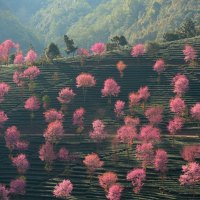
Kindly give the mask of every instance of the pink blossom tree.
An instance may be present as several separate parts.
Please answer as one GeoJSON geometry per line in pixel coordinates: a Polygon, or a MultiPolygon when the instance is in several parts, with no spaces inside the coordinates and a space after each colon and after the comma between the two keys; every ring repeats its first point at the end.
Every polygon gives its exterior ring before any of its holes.
{"type": "Polygon", "coordinates": [[[129,182],[130,180],[134,188],[134,190],[133,190],[135,194],[139,193],[143,185],[144,180],[145,182],[146,177],[146,173],[144,169],[143,169],[138,168],[134,169],[128,173],[126,178],[129,182]]]}
{"type": "Polygon", "coordinates": [[[59,96],[57,98],[59,102],[60,102],[62,106],[61,109],[63,112],[64,114],[67,110],[67,104],[69,104],[74,98],[76,94],[75,94],[71,88],[67,87],[60,90],[62,91],[59,92],[59,96]]]}
{"type": "Polygon", "coordinates": [[[4,111],[0,110],[0,128],[2,128],[4,124],[8,119],[8,118],[4,111]]]}
{"type": "Polygon", "coordinates": [[[117,68],[120,74],[121,79],[122,78],[124,74],[123,73],[124,69],[125,70],[127,66],[123,61],[118,61],[116,65],[117,68]]]}
{"type": "Polygon", "coordinates": [[[184,75],[180,74],[177,74],[172,80],[172,84],[174,87],[173,92],[177,94],[177,96],[181,96],[180,97],[184,95],[188,90],[189,86],[189,82],[188,78],[184,75]]]}
{"type": "Polygon", "coordinates": [[[97,55],[102,56],[106,51],[106,47],[105,43],[98,42],[98,43],[93,44],[90,49],[93,53],[95,55],[97,55]]]}
{"type": "Polygon", "coordinates": [[[13,166],[14,166],[16,167],[19,174],[21,175],[25,174],[29,167],[29,161],[27,159],[25,154],[20,154],[16,157],[12,158],[12,162],[13,166]]]}
{"type": "Polygon", "coordinates": [[[135,107],[139,105],[140,99],[140,95],[139,97],[138,93],[132,92],[129,94],[129,107],[131,110],[131,112],[133,112],[135,107]]]}
{"type": "Polygon", "coordinates": [[[107,79],[106,79],[104,83],[104,87],[101,91],[103,97],[109,97],[109,101],[111,104],[111,96],[117,97],[120,92],[120,87],[114,79],[110,78],[109,78],[107,79]]]}
{"type": "Polygon", "coordinates": [[[158,106],[151,106],[153,107],[149,107],[145,112],[145,115],[148,120],[149,121],[151,125],[157,125],[162,122],[163,118],[163,108],[158,106]]]}
{"type": "Polygon", "coordinates": [[[24,73],[24,77],[30,79],[30,80],[34,80],[36,77],[40,75],[40,73],[41,73],[39,68],[35,66],[30,66],[32,67],[27,67],[29,68],[25,69],[23,73],[24,73]]]}
{"type": "Polygon", "coordinates": [[[34,117],[34,111],[38,110],[40,107],[40,103],[38,99],[36,98],[38,97],[32,96],[30,97],[25,101],[24,108],[27,110],[31,111],[30,118],[31,116],[31,122],[32,124],[32,120],[34,117]]]}
{"type": "Polygon", "coordinates": [[[194,48],[190,45],[185,45],[185,47],[183,51],[184,56],[185,56],[184,60],[187,62],[189,62],[194,61],[197,57],[197,53],[194,48]]]}
{"type": "Polygon", "coordinates": [[[110,187],[116,184],[116,183],[118,179],[117,174],[113,172],[106,172],[103,174],[98,176],[100,186],[107,192],[108,192],[110,187]]]}
{"type": "Polygon", "coordinates": [[[85,58],[89,57],[90,55],[89,51],[87,49],[83,48],[79,48],[77,51],[77,54],[80,56],[81,60],[81,65],[83,65],[85,61],[85,58]]]}
{"type": "Polygon", "coordinates": [[[154,160],[154,166],[155,170],[160,172],[161,173],[161,177],[165,177],[164,176],[167,170],[168,156],[166,151],[162,149],[158,149],[156,152],[154,160]]]}
{"type": "Polygon", "coordinates": [[[113,185],[109,188],[107,196],[106,196],[108,200],[120,200],[121,198],[121,194],[123,190],[124,189],[122,185],[118,184],[114,184],[116,185],[113,185]]]}
{"type": "Polygon", "coordinates": [[[1,82],[0,85],[0,103],[1,103],[5,100],[4,97],[10,90],[11,88],[7,83],[3,82],[1,82]]]}
{"type": "Polygon", "coordinates": [[[131,51],[131,55],[134,57],[138,57],[144,55],[146,51],[145,48],[146,47],[142,44],[138,44],[134,46],[133,46],[131,51]]]}
{"type": "Polygon", "coordinates": [[[118,100],[117,102],[116,100],[114,111],[116,115],[117,118],[119,119],[124,116],[124,110],[125,102],[120,100],[118,100]]]}
{"type": "Polygon", "coordinates": [[[53,191],[53,195],[57,198],[66,199],[70,196],[73,189],[73,185],[70,180],[63,180],[62,182],[58,183],[55,187],[53,191]]]}
{"type": "Polygon", "coordinates": [[[86,73],[83,73],[79,74],[76,78],[76,84],[77,88],[82,87],[83,90],[84,102],[85,103],[86,94],[87,90],[87,88],[92,87],[94,87],[96,85],[96,81],[94,77],[95,76],[90,75],[92,74],[86,73]]]}
{"type": "Polygon", "coordinates": [[[25,57],[25,62],[30,65],[32,65],[37,59],[37,54],[34,50],[30,49],[27,53],[25,57]]]}
{"type": "Polygon", "coordinates": [[[18,71],[15,71],[13,75],[13,81],[18,87],[22,87],[22,89],[25,84],[24,78],[25,78],[23,73],[18,71]]]}
{"type": "Polygon", "coordinates": [[[10,150],[10,154],[14,149],[16,149],[17,142],[20,140],[20,133],[16,126],[10,126],[12,127],[8,127],[5,133],[5,135],[6,147],[10,150]]]}
{"type": "Polygon", "coordinates": [[[6,187],[5,185],[1,184],[0,185],[0,199],[5,200],[9,200],[9,191],[6,187]]]}
{"type": "Polygon", "coordinates": [[[103,121],[96,119],[98,120],[94,120],[92,124],[93,127],[93,131],[90,132],[90,137],[93,141],[94,139],[94,142],[99,143],[106,138],[107,135],[105,130],[105,126],[103,122],[103,121]]]}
{"type": "Polygon", "coordinates": [[[29,146],[29,142],[20,140],[18,142],[17,140],[16,146],[16,150],[23,151],[28,150],[29,146]]]}
{"type": "Polygon", "coordinates": [[[104,162],[100,160],[99,156],[97,155],[99,154],[93,153],[92,154],[88,154],[87,157],[86,155],[83,161],[83,163],[86,167],[88,171],[90,177],[90,181],[91,183],[91,178],[94,173],[97,169],[102,167],[104,164],[104,162]]]}
{"type": "Polygon", "coordinates": [[[193,119],[198,121],[198,125],[200,122],[200,103],[197,103],[191,107],[190,112],[193,119]]]}
{"type": "Polygon", "coordinates": [[[179,97],[174,97],[176,98],[172,98],[170,101],[170,108],[171,112],[175,113],[175,116],[183,116],[183,115],[185,112],[186,106],[184,100],[183,100],[179,97]]]}
{"type": "Polygon", "coordinates": [[[138,91],[138,95],[141,102],[142,99],[143,103],[143,111],[145,109],[145,105],[147,101],[150,96],[149,88],[146,86],[144,87],[140,87],[138,91]]]}
{"type": "Polygon", "coordinates": [[[75,110],[73,114],[73,125],[77,126],[78,128],[77,127],[77,132],[80,133],[84,130],[84,116],[86,111],[85,110],[82,106],[81,108],[75,110]]]}
{"type": "Polygon", "coordinates": [[[59,160],[65,162],[70,160],[70,154],[68,150],[64,147],[63,147],[61,148],[60,148],[57,156],[59,160]]]}
{"type": "Polygon", "coordinates": [[[146,169],[147,166],[151,164],[152,164],[154,155],[153,147],[152,143],[145,143],[141,144],[138,144],[136,147],[136,158],[142,161],[142,168],[145,169],[146,169]]]}
{"type": "Polygon", "coordinates": [[[10,183],[10,188],[9,190],[10,194],[15,195],[24,195],[25,193],[26,183],[27,182],[23,179],[17,178],[19,179],[12,180],[10,183]]]}
{"type": "Polygon", "coordinates": [[[189,162],[193,162],[196,160],[194,159],[199,159],[200,157],[200,145],[187,145],[189,146],[185,146],[182,151],[181,154],[182,158],[187,161],[189,162]]]}
{"type": "Polygon", "coordinates": [[[182,166],[182,170],[183,174],[179,176],[181,177],[179,179],[180,185],[188,186],[192,187],[193,195],[194,193],[194,189],[195,185],[199,184],[200,182],[200,166],[199,164],[195,162],[192,162],[182,166]]]}
{"type": "Polygon", "coordinates": [[[160,141],[160,130],[158,128],[154,127],[151,125],[146,125],[141,128],[139,137],[140,139],[141,140],[146,143],[159,143],[160,141]]]}
{"type": "Polygon", "coordinates": [[[158,74],[158,83],[160,81],[160,77],[161,73],[162,73],[166,70],[165,65],[165,63],[163,59],[158,59],[154,65],[153,68],[153,70],[157,72],[158,74]]]}
{"type": "Polygon", "coordinates": [[[174,117],[174,119],[170,120],[168,125],[167,128],[169,132],[173,137],[173,146],[175,141],[174,135],[178,132],[176,131],[178,131],[182,129],[184,122],[182,118],[178,117],[174,117]]]}
{"type": "Polygon", "coordinates": [[[47,171],[51,171],[52,170],[52,166],[53,162],[56,158],[56,155],[54,151],[53,146],[51,143],[47,142],[41,146],[39,152],[39,157],[41,160],[45,162],[45,168],[47,171]]]}
{"type": "Polygon", "coordinates": [[[130,126],[134,128],[136,128],[140,123],[140,119],[136,117],[134,118],[130,116],[126,116],[124,119],[124,122],[126,126],[130,126]]]}
{"type": "Polygon", "coordinates": [[[55,121],[54,121],[48,124],[48,126],[43,135],[46,141],[52,143],[52,144],[57,143],[58,143],[59,140],[62,139],[63,135],[64,137],[64,131],[63,127],[62,122],[61,122],[57,120],[55,121]]]}
{"type": "Polygon", "coordinates": [[[24,57],[22,52],[20,51],[18,52],[17,52],[16,56],[15,54],[14,64],[20,67],[22,67],[24,63],[24,57]]]}
{"type": "Polygon", "coordinates": [[[57,111],[56,109],[50,109],[48,110],[47,111],[43,113],[45,118],[45,120],[48,124],[49,123],[56,121],[61,121],[62,123],[63,119],[64,116],[61,111],[57,111]]]}

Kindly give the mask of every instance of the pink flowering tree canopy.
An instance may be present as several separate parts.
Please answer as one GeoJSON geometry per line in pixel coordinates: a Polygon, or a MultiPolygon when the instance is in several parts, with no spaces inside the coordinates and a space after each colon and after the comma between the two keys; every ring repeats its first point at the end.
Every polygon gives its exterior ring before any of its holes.
{"type": "Polygon", "coordinates": [[[92,74],[86,73],[83,73],[79,74],[76,78],[76,85],[78,88],[81,87],[85,88],[90,87],[94,87],[96,85],[96,81],[94,77],[95,76],[90,75],[92,74]]]}
{"type": "Polygon", "coordinates": [[[179,97],[176,97],[170,100],[170,108],[171,112],[175,113],[176,116],[182,116],[184,114],[186,107],[184,100],[179,97]]]}
{"type": "Polygon", "coordinates": [[[145,181],[146,177],[146,173],[144,169],[143,169],[138,168],[134,169],[128,173],[126,178],[129,182],[130,180],[134,188],[133,192],[137,194],[138,193],[139,193],[144,183],[143,182],[145,181]]]}
{"type": "Polygon", "coordinates": [[[32,96],[26,100],[25,103],[24,108],[27,110],[31,111],[35,111],[39,109],[40,107],[40,103],[38,99],[36,98],[38,97],[32,96]]]}
{"type": "Polygon", "coordinates": [[[73,125],[77,126],[78,128],[82,130],[84,127],[84,116],[86,111],[85,110],[82,106],[81,108],[76,109],[73,114],[73,125]]]}
{"type": "Polygon", "coordinates": [[[29,160],[28,162],[27,158],[25,154],[19,154],[19,155],[13,158],[12,159],[13,167],[14,165],[17,169],[18,173],[22,175],[23,174],[25,174],[29,167],[29,160]]]}
{"type": "Polygon", "coordinates": [[[166,70],[165,65],[165,63],[163,59],[158,59],[154,65],[153,68],[153,70],[157,72],[159,75],[166,70]]]}
{"type": "Polygon", "coordinates": [[[35,66],[30,66],[32,67],[27,67],[29,68],[25,69],[23,73],[25,78],[32,80],[34,80],[37,76],[41,75],[39,74],[41,73],[39,68],[35,66]]]}
{"type": "Polygon", "coordinates": [[[196,59],[197,57],[197,53],[194,48],[190,45],[185,45],[185,47],[183,51],[184,57],[185,55],[184,60],[187,62],[192,61],[196,59]]]}
{"type": "Polygon", "coordinates": [[[10,90],[11,88],[7,83],[3,82],[1,82],[0,85],[0,103],[1,103],[5,100],[4,97],[10,90]]]}
{"type": "Polygon", "coordinates": [[[101,43],[100,42],[93,44],[90,49],[92,51],[94,55],[100,55],[100,56],[104,54],[106,51],[106,47],[105,43],[101,43]]]}
{"type": "Polygon", "coordinates": [[[190,111],[192,118],[198,121],[200,121],[200,103],[197,103],[191,107],[190,111]]]}
{"type": "Polygon", "coordinates": [[[70,180],[63,180],[62,182],[58,183],[55,187],[53,191],[53,195],[57,198],[66,199],[70,196],[73,189],[73,185],[70,180]]]}
{"type": "Polygon", "coordinates": [[[183,174],[179,176],[181,177],[179,179],[180,185],[184,185],[193,187],[200,182],[200,166],[199,164],[195,162],[192,162],[182,166],[182,170],[183,174]]]}
{"type": "Polygon", "coordinates": [[[103,122],[104,121],[102,121],[98,119],[96,120],[94,120],[92,124],[93,128],[93,129],[90,133],[90,138],[96,142],[99,143],[106,138],[107,135],[105,130],[105,126],[103,122]]]}
{"type": "Polygon", "coordinates": [[[169,132],[171,135],[175,135],[177,132],[178,131],[182,129],[184,122],[182,118],[178,117],[174,117],[174,119],[170,120],[168,125],[167,128],[169,132]]]}
{"type": "Polygon", "coordinates": [[[25,194],[26,182],[24,179],[17,178],[19,179],[12,180],[10,183],[10,187],[9,192],[13,195],[23,195],[25,194]]]}
{"type": "Polygon", "coordinates": [[[97,169],[102,167],[104,163],[105,162],[101,161],[98,155],[99,154],[93,153],[92,154],[88,154],[87,157],[86,155],[83,161],[84,164],[87,168],[90,173],[95,173],[93,172],[97,170],[97,169]]]}
{"type": "Polygon", "coordinates": [[[155,125],[156,125],[162,122],[163,118],[163,108],[161,107],[155,106],[151,106],[153,107],[149,107],[145,112],[145,115],[148,120],[150,123],[150,124],[155,125]]]}
{"type": "Polygon", "coordinates": [[[75,95],[75,94],[72,89],[68,88],[70,87],[65,87],[67,88],[63,88],[59,93],[59,96],[57,97],[58,101],[62,104],[66,104],[70,103],[73,99],[75,95]]]}
{"type": "Polygon", "coordinates": [[[106,172],[103,174],[98,176],[100,186],[107,192],[108,192],[110,187],[116,184],[116,183],[118,179],[117,174],[113,172],[106,172]]]}
{"type": "Polygon", "coordinates": [[[25,57],[25,62],[27,62],[29,64],[33,64],[37,59],[37,54],[34,50],[30,49],[27,53],[25,57]]]}
{"type": "Polygon", "coordinates": [[[146,47],[142,44],[138,44],[134,46],[133,46],[131,51],[131,55],[134,57],[138,57],[144,55],[146,51],[145,48],[146,47]]]}
{"type": "Polygon", "coordinates": [[[125,102],[120,100],[118,100],[117,102],[116,100],[114,111],[116,115],[117,118],[120,118],[124,116],[124,112],[125,102]]]}
{"type": "Polygon", "coordinates": [[[120,200],[121,198],[121,194],[123,190],[124,189],[122,185],[118,184],[114,184],[116,185],[112,185],[109,189],[107,196],[106,196],[108,200],[120,200]]]}
{"type": "Polygon", "coordinates": [[[59,120],[57,121],[62,121],[64,116],[62,112],[60,111],[55,110],[57,109],[49,109],[51,110],[47,110],[47,111],[43,113],[45,118],[45,120],[48,124],[49,123],[59,120]]]}

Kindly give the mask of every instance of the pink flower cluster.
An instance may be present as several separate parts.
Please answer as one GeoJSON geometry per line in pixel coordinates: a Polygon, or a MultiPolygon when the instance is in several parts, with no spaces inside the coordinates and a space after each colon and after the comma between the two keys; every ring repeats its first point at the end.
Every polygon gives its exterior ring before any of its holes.
{"type": "Polygon", "coordinates": [[[59,97],[57,97],[58,101],[62,104],[66,104],[70,103],[73,99],[75,95],[75,94],[72,89],[71,90],[68,86],[67,88],[63,88],[59,93],[59,97]]]}
{"type": "Polygon", "coordinates": [[[100,43],[96,43],[92,45],[90,49],[93,53],[95,55],[103,55],[106,51],[106,47],[105,43],[102,43],[98,42],[100,43]]]}
{"type": "Polygon", "coordinates": [[[27,67],[29,68],[25,69],[23,73],[25,78],[27,78],[31,80],[35,79],[38,75],[40,75],[41,72],[40,72],[39,68],[35,66],[30,66],[32,67],[27,67]]]}
{"type": "Polygon", "coordinates": [[[32,49],[28,51],[25,58],[25,62],[32,64],[36,61],[37,57],[37,53],[33,50],[32,49]]]}
{"type": "Polygon", "coordinates": [[[163,112],[163,108],[159,107],[156,106],[155,108],[155,106],[153,107],[148,108],[145,112],[145,115],[146,117],[152,125],[156,125],[162,122],[162,118],[163,118],[162,116],[163,112]]]}
{"type": "Polygon", "coordinates": [[[156,71],[159,75],[164,71],[166,70],[165,65],[165,63],[163,59],[158,59],[154,65],[153,67],[154,71],[156,71]]]}
{"type": "Polygon", "coordinates": [[[16,157],[12,158],[12,160],[13,166],[14,166],[16,167],[19,174],[25,174],[29,167],[29,163],[27,159],[25,154],[20,154],[16,157]]]}
{"type": "Polygon", "coordinates": [[[114,97],[118,96],[119,92],[120,94],[120,87],[114,79],[110,78],[107,78],[109,79],[105,80],[104,85],[104,87],[101,91],[103,97],[112,96],[116,96],[114,97]]]}
{"type": "Polygon", "coordinates": [[[81,107],[81,108],[75,110],[75,112],[73,114],[73,125],[75,125],[79,127],[79,128],[83,128],[84,126],[84,121],[83,123],[84,118],[85,117],[83,117],[85,113],[85,109],[81,107]]]}
{"type": "Polygon", "coordinates": [[[48,124],[49,123],[56,121],[62,121],[64,116],[61,111],[57,111],[56,109],[49,109],[51,110],[47,110],[47,111],[43,113],[45,118],[45,120],[48,124]]]}
{"type": "Polygon", "coordinates": [[[146,53],[145,46],[142,44],[138,44],[134,46],[133,46],[131,51],[131,55],[134,57],[138,57],[144,55],[145,51],[146,53]]]}
{"type": "Polygon", "coordinates": [[[36,98],[38,97],[32,96],[26,100],[25,103],[24,107],[26,110],[35,111],[39,109],[40,107],[40,103],[38,99],[36,98]]]}
{"type": "Polygon", "coordinates": [[[7,95],[8,91],[9,93],[10,87],[7,83],[3,82],[1,82],[0,85],[0,103],[4,101],[4,97],[6,93],[7,95]]]}
{"type": "Polygon", "coordinates": [[[124,114],[124,110],[125,102],[120,100],[118,100],[117,102],[116,100],[114,111],[116,115],[117,118],[119,118],[123,116],[124,114]]]}
{"type": "Polygon", "coordinates": [[[183,51],[183,53],[185,57],[184,59],[186,62],[195,60],[197,57],[197,53],[193,47],[189,45],[185,45],[185,47],[183,51]]]}

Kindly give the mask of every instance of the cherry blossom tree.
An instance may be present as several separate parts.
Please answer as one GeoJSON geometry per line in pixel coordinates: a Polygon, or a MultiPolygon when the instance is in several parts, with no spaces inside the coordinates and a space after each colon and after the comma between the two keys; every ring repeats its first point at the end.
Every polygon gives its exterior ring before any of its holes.
{"type": "Polygon", "coordinates": [[[158,128],[154,127],[151,125],[146,125],[141,128],[139,137],[140,139],[141,140],[146,143],[159,143],[160,141],[160,130],[158,128]]]}
{"type": "Polygon", "coordinates": [[[178,117],[174,117],[174,119],[170,120],[168,125],[167,128],[170,134],[173,135],[173,146],[174,144],[174,140],[175,140],[174,136],[177,132],[178,131],[182,129],[184,122],[182,118],[178,117]]]}
{"type": "Polygon", "coordinates": [[[103,174],[98,176],[100,186],[107,192],[108,192],[111,186],[115,185],[118,179],[117,174],[113,172],[106,172],[103,174]]]}
{"type": "Polygon", "coordinates": [[[25,57],[25,62],[30,65],[32,65],[37,59],[37,54],[34,50],[30,49],[27,53],[25,57]]]}
{"type": "Polygon", "coordinates": [[[23,88],[24,84],[25,86],[25,80],[24,82],[25,76],[24,78],[24,73],[17,71],[15,71],[13,75],[13,82],[19,87],[23,88]]]}
{"type": "Polygon", "coordinates": [[[86,95],[87,89],[87,88],[92,87],[94,87],[96,85],[96,81],[94,77],[95,76],[90,75],[92,74],[86,73],[83,73],[79,74],[76,78],[76,84],[77,88],[81,87],[83,88],[84,104],[85,102],[86,95]]]}
{"type": "Polygon", "coordinates": [[[39,152],[39,157],[41,160],[45,162],[45,168],[47,171],[51,171],[52,170],[52,166],[53,162],[56,158],[56,155],[54,151],[53,146],[51,143],[47,142],[41,146],[39,152]]]}
{"type": "Polygon", "coordinates": [[[65,162],[65,161],[69,161],[70,159],[70,154],[68,150],[64,147],[63,147],[61,148],[60,148],[57,156],[59,160],[65,162]]]}
{"type": "Polygon", "coordinates": [[[8,118],[4,111],[2,110],[0,110],[0,128],[2,128],[4,124],[8,119],[8,118]]]}
{"type": "Polygon", "coordinates": [[[135,194],[139,193],[143,185],[144,180],[145,182],[146,177],[146,173],[144,169],[143,169],[138,168],[134,169],[128,173],[126,178],[129,182],[130,180],[134,188],[134,190],[133,190],[135,194]]]}
{"type": "Polygon", "coordinates": [[[106,47],[105,43],[98,42],[98,43],[93,44],[90,49],[93,53],[94,55],[98,55],[102,56],[106,51],[106,47]]]}
{"type": "Polygon", "coordinates": [[[168,156],[166,151],[162,149],[158,149],[156,152],[154,160],[154,166],[155,170],[160,172],[162,177],[164,177],[165,174],[167,170],[168,156]]]}
{"type": "Polygon", "coordinates": [[[199,124],[200,122],[200,103],[197,103],[191,107],[190,111],[192,118],[198,121],[199,124]]]}
{"type": "Polygon", "coordinates": [[[182,166],[182,170],[183,174],[179,176],[181,177],[179,179],[180,185],[188,186],[192,187],[193,193],[194,195],[194,187],[198,184],[200,183],[200,166],[199,164],[195,162],[192,162],[182,166]]]}
{"type": "Polygon", "coordinates": [[[11,88],[7,83],[3,82],[1,82],[0,85],[0,103],[1,103],[5,100],[4,97],[10,90],[11,88]]]}
{"type": "Polygon", "coordinates": [[[66,199],[70,196],[73,189],[73,185],[70,180],[66,180],[66,179],[56,185],[53,191],[53,195],[57,198],[66,199]]]}
{"type": "Polygon", "coordinates": [[[145,46],[142,44],[138,44],[134,46],[133,46],[131,51],[131,55],[134,57],[138,57],[144,55],[145,51],[146,53],[145,46]]]}
{"type": "Polygon", "coordinates": [[[22,52],[20,51],[18,52],[17,52],[16,56],[15,54],[14,64],[20,67],[22,67],[24,63],[24,57],[22,52]]]}
{"type": "MultiPolygon", "coordinates": [[[[24,108],[27,110],[31,111],[31,115],[30,115],[31,117],[31,121],[34,117],[34,111],[38,110],[40,107],[40,103],[38,99],[36,98],[38,97],[32,96],[28,98],[25,102],[24,108]]],[[[31,122],[32,124],[32,121],[31,122]]]]}
{"type": "Polygon", "coordinates": [[[45,118],[45,120],[48,124],[49,123],[56,121],[61,121],[62,123],[64,115],[63,114],[61,111],[57,111],[56,109],[50,109],[48,110],[47,111],[43,113],[45,118]]]}
{"type": "Polygon", "coordinates": [[[54,121],[48,124],[48,126],[43,135],[46,141],[52,143],[52,144],[56,143],[60,140],[61,140],[64,135],[64,131],[63,127],[62,122],[61,122],[57,120],[55,121],[54,121]]]}
{"type": "Polygon", "coordinates": [[[11,152],[15,149],[16,149],[17,142],[20,140],[20,133],[16,126],[10,126],[12,127],[8,127],[5,133],[5,136],[6,146],[10,151],[11,152]]]}
{"type": "Polygon", "coordinates": [[[116,115],[117,118],[120,118],[124,116],[124,110],[125,102],[120,100],[118,100],[117,102],[116,100],[114,111],[116,115]]]}
{"type": "Polygon", "coordinates": [[[197,57],[197,53],[194,48],[190,45],[185,45],[185,47],[183,51],[184,56],[185,56],[184,60],[187,62],[194,61],[197,57]]]}
{"type": "Polygon", "coordinates": [[[110,78],[109,78],[107,79],[106,79],[104,83],[104,87],[101,91],[103,97],[109,97],[109,101],[111,104],[111,96],[117,97],[120,92],[120,87],[114,79],[110,78]]]}
{"type": "Polygon", "coordinates": [[[92,154],[88,154],[87,157],[86,155],[83,161],[83,163],[86,167],[89,173],[90,178],[90,182],[91,182],[91,178],[93,174],[97,169],[102,167],[104,163],[105,162],[101,161],[98,155],[99,154],[93,153],[92,154]]]}
{"type": "Polygon", "coordinates": [[[94,120],[92,124],[93,127],[93,131],[90,132],[90,138],[94,140],[94,142],[99,143],[106,138],[107,135],[105,130],[105,126],[103,122],[104,121],[102,121],[98,119],[96,120],[94,120]]]}
{"type": "Polygon", "coordinates": [[[174,88],[173,91],[173,92],[177,94],[177,96],[181,97],[182,96],[188,91],[189,87],[189,81],[187,77],[186,76],[181,74],[177,74],[172,80],[172,84],[174,88]]]}
{"type": "Polygon", "coordinates": [[[154,65],[153,68],[153,70],[157,72],[158,74],[158,83],[160,81],[160,77],[161,73],[162,73],[166,70],[165,65],[165,63],[163,59],[158,59],[154,65]]]}
{"type": "Polygon", "coordinates": [[[80,133],[84,130],[84,120],[83,122],[85,113],[86,112],[84,108],[82,107],[80,108],[75,110],[73,114],[73,125],[77,126],[78,128],[77,127],[77,132],[80,133]]]}
{"type": "Polygon", "coordinates": [[[179,97],[174,97],[176,98],[172,98],[170,101],[170,108],[171,112],[175,113],[175,116],[183,116],[184,112],[185,112],[186,106],[184,100],[183,100],[179,97]]]}
{"type": "Polygon", "coordinates": [[[118,61],[116,65],[117,68],[120,74],[121,79],[124,75],[123,72],[126,68],[128,66],[122,61],[118,61]]]}
{"type": "Polygon", "coordinates": [[[120,200],[121,198],[121,194],[123,190],[124,189],[122,185],[118,184],[114,184],[116,185],[112,185],[109,189],[107,196],[106,196],[108,200],[120,200]]]}
{"type": "Polygon", "coordinates": [[[17,178],[19,179],[12,180],[10,183],[10,188],[9,190],[10,194],[15,195],[24,195],[25,193],[26,183],[27,182],[23,179],[17,178]]]}
{"type": "Polygon", "coordinates": [[[142,161],[142,168],[145,169],[146,169],[147,166],[151,164],[152,164],[154,155],[153,147],[152,143],[145,143],[141,144],[138,144],[136,147],[136,158],[142,161]]]}
{"type": "Polygon", "coordinates": [[[124,119],[124,122],[126,126],[130,126],[134,128],[136,128],[140,123],[140,119],[136,117],[134,118],[130,116],[126,116],[124,119]]]}
{"type": "Polygon", "coordinates": [[[158,106],[151,106],[153,107],[149,107],[145,112],[145,115],[148,120],[150,123],[150,124],[155,125],[157,125],[162,122],[163,118],[162,113],[163,115],[163,108],[158,106]]]}
{"type": "Polygon", "coordinates": [[[0,199],[5,200],[9,200],[9,191],[6,187],[5,185],[1,184],[0,185],[0,199]]]}
{"type": "Polygon", "coordinates": [[[146,86],[144,87],[140,87],[138,91],[138,94],[140,101],[143,100],[143,111],[145,109],[145,105],[147,101],[150,96],[149,88],[146,86]]]}
{"type": "Polygon", "coordinates": [[[138,93],[132,92],[129,94],[129,106],[132,112],[133,112],[134,107],[138,106],[140,101],[140,97],[139,97],[138,93]]]}
{"type": "Polygon", "coordinates": [[[30,80],[34,80],[36,77],[40,75],[40,73],[41,73],[39,68],[35,66],[30,66],[32,67],[27,67],[29,68],[25,69],[23,73],[24,73],[24,77],[30,79],[30,80]]]}
{"type": "Polygon", "coordinates": [[[29,147],[29,142],[20,140],[16,142],[16,150],[23,151],[27,150],[29,147]]]}
{"type": "Polygon", "coordinates": [[[27,159],[25,154],[20,154],[17,156],[12,158],[12,160],[13,166],[14,166],[16,167],[19,174],[21,175],[25,174],[29,167],[29,163],[27,159]]]}
{"type": "Polygon", "coordinates": [[[200,157],[200,145],[187,145],[189,146],[185,146],[182,151],[181,154],[182,158],[187,161],[189,162],[193,162],[196,160],[194,159],[199,159],[200,157]]]}

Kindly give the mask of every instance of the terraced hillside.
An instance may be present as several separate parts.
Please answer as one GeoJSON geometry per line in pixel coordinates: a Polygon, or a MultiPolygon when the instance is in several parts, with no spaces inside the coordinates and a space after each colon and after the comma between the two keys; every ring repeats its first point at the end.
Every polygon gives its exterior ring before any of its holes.
{"type": "MultiPolygon", "coordinates": [[[[69,105],[67,114],[65,118],[64,125],[66,133],[61,143],[55,146],[57,150],[63,145],[78,157],[74,162],[66,164],[57,161],[53,167],[53,171],[47,173],[44,169],[44,164],[39,160],[38,155],[39,146],[44,143],[43,132],[46,127],[43,118],[43,114],[44,110],[42,108],[35,113],[35,117],[32,123],[30,121],[30,113],[23,108],[25,99],[29,97],[31,93],[26,87],[24,91],[24,96],[20,95],[20,89],[16,87],[12,81],[12,75],[15,70],[15,67],[2,67],[0,74],[0,80],[9,83],[12,88],[11,92],[6,96],[6,100],[0,106],[8,114],[9,120],[5,126],[16,125],[22,133],[24,139],[30,141],[30,148],[26,152],[30,161],[31,166],[27,174],[27,191],[24,197],[18,197],[18,199],[31,200],[50,200],[54,199],[52,193],[54,186],[65,178],[69,178],[74,185],[74,188],[71,199],[87,200],[100,199],[106,199],[104,192],[100,187],[98,183],[97,175],[107,171],[113,171],[118,173],[119,180],[125,187],[122,196],[122,200],[137,199],[143,200],[176,199],[200,199],[200,185],[196,190],[194,196],[190,189],[186,189],[179,185],[178,179],[181,172],[181,166],[186,163],[180,156],[180,151],[184,145],[193,144],[198,144],[200,140],[196,134],[199,134],[199,130],[196,124],[188,118],[182,132],[177,135],[174,148],[172,147],[171,140],[166,130],[167,121],[173,116],[169,111],[168,105],[169,101],[174,95],[172,91],[171,81],[174,75],[178,73],[183,73],[190,79],[190,89],[184,97],[189,109],[193,103],[200,102],[200,67],[190,67],[184,64],[182,52],[183,45],[186,41],[177,44],[171,43],[165,44],[159,52],[159,57],[163,57],[166,61],[167,65],[167,70],[162,74],[160,83],[157,82],[157,74],[151,69],[156,59],[148,55],[135,59],[130,56],[126,53],[111,53],[100,59],[92,57],[87,59],[84,66],[80,66],[79,60],[60,60],[54,61],[54,64],[39,66],[41,74],[36,81],[36,87],[33,93],[42,98],[43,95],[48,94],[51,98],[51,107],[56,108],[61,108],[56,98],[60,89],[67,86],[71,87],[77,94],[73,102],[69,105]],[[160,126],[162,129],[162,142],[158,146],[163,148],[169,153],[169,161],[167,177],[162,180],[152,167],[147,169],[147,179],[140,194],[134,194],[130,183],[126,181],[126,173],[139,165],[139,161],[135,160],[135,149],[136,143],[131,146],[129,158],[123,144],[116,149],[112,148],[111,141],[117,129],[124,122],[116,120],[113,110],[114,102],[118,99],[128,102],[128,94],[132,91],[137,91],[140,86],[148,85],[151,93],[151,98],[147,106],[152,105],[164,105],[164,120],[160,126]],[[97,118],[102,119],[107,126],[109,137],[102,145],[96,146],[89,138],[89,133],[92,121],[97,118]],[[96,173],[92,180],[92,184],[90,184],[86,169],[82,164],[82,160],[84,156],[92,152],[97,152],[105,163],[104,167],[96,173]],[[113,98],[111,104],[107,104],[107,99],[101,97],[101,91],[104,80],[109,77],[113,77],[121,86],[121,92],[118,98],[113,98]],[[75,77],[82,72],[89,72],[95,76],[97,83],[95,87],[88,89],[85,104],[83,101],[82,90],[76,88],[75,77]],[[85,122],[86,126],[83,134],[80,139],[72,124],[72,114],[74,110],[82,105],[86,110],[85,122]],[[115,65],[118,60],[122,60],[128,65],[123,78],[120,77],[115,65]]],[[[7,156],[9,153],[5,146],[3,136],[0,141],[0,183],[8,184],[17,174],[15,170],[7,156]]],[[[193,45],[200,56],[200,45],[199,40],[195,41],[187,41],[193,45]]],[[[143,115],[142,109],[139,109],[137,114],[141,119],[143,123],[147,122],[143,115]]],[[[128,105],[126,105],[126,110],[128,114],[128,105]]]]}

